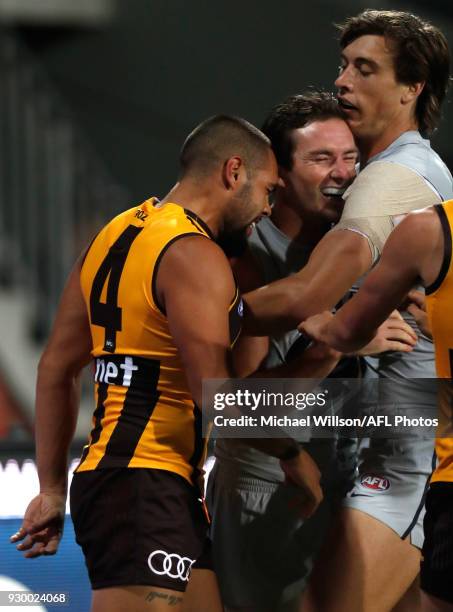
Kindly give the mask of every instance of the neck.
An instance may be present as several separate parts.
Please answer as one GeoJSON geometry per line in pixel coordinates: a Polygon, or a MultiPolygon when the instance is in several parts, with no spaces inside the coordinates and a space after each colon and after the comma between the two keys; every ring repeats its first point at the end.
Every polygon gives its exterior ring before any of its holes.
{"type": "Polygon", "coordinates": [[[214,236],[217,236],[222,224],[222,206],[212,207],[213,197],[212,190],[201,182],[197,184],[183,179],[182,181],[175,184],[165,197],[160,200],[161,204],[170,203],[175,203],[196,214],[207,225],[214,236]]]}
{"type": "Polygon", "coordinates": [[[416,121],[407,121],[397,125],[390,125],[382,132],[377,136],[373,135],[368,137],[364,136],[365,137],[356,136],[356,142],[360,152],[360,163],[362,167],[366,165],[371,158],[385,150],[387,148],[404,133],[409,131],[418,130],[418,126],[416,121]]]}
{"type": "Polygon", "coordinates": [[[276,202],[271,216],[271,220],[277,228],[289,238],[294,241],[303,246],[307,246],[316,245],[319,241],[330,228],[330,224],[323,220],[311,219],[308,216],[303,220],[300,212],[280,198],[276,202]]]}

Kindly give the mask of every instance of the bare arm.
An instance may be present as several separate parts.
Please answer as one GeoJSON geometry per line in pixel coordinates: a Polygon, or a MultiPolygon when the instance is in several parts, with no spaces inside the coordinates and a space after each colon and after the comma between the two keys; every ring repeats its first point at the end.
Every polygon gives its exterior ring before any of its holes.
{"type": "Polygon", "coordinates": [[[157,274],[157,289],[159,298],[165,309],[171,334],[180,353],[191,393],[195,403],[201,407],[202,401],[202,381],[206,378],[232,378],[233,374],[229,332],[228,310],[235,293],[235,285],[231,270],[224,255],[214,243],[202,237],[187,237],[176,242],[167,251],[162,259],[157,274]]]}
{"type": "MultiPolygon", "coordinates": [[[[160,299],[165,306],[171,332],[182,358],[190,389],[195,402],[201,406],[203,379],[228,378],[236,378],[236,372],[232,363],[228,319],[228,308],[234,294],[235,288],[233,277],[225,257],[216,245],[199,238],[187,238],[179,242],[178,248],[170,247],[159,268],[157,284],[160,299]],[[199,263],[195,269],[190,263],[194,257],[199,263]],[[178,281],[179,277],[186,279],[183,285],[178,281]]],[[[270,377],[324,378],[332,369],[340,357],[338,352],[327,347],[316,346],[301,358],[274,368],[253,372],[249,376],[270,377]]]]}
{"type": "MultiPolygon", "coordinates": [[[[376,336],[364,347],[357,353],[361,355],[373,355],[391,350],[410,352],[414,347],[417,341],[417,336],[410,326],[404,321],[398,311],[394,311],[389,317],[378,329],[376,336]]],[[[256,370],[262,369],[263,363],[268,351],[269,343],[268,337],[262,336],[252,336],[243,333],[236,344],[233,352],[235,369],[240,376],[249,376],[256,370]]],[[[237,259],[232,266],[240,288],[243,293],[253,291],[263,284],[261,275],[251,252],[247,251],[245,256],[237,259]]],[[[309,378],[318,378],[320,371],[325,371],[324,377],[328,375],[335,365],[332,354],[327,345],[319,345],[304,356],[305,363],[304,374],[298,376],[309,378]],[[326,360],[324,368],[320,359],[326,360]]],[[[366,257],[365,247],[369,253],[368,242],[361,236],[349,231],[333,232],[332,237],[338,237],[342,240],[346,240],[349,235],[358,236],[361,241],[360,246],[353,250],[363,249],[363,265],[365,265],[366,257]]],[[[344,242],[338,247],[344,250],[346,242],[344,242]]],[[[301,276],[308,268],[304,268],[297,276],[301,276]]],[[[278,283],[272,283],[266,290],[273,287],[278,283]]],[[[307,265],[313,265],[312,258],[307,265]]],[[[265,294],[255,293],[259,297],[265,294]]],[[[322,257],[322,253],[315,256],[322,257]]]]}
{"type": "MultiPolygon", "coordinates": [[[[236,375],[243,377],[267,378],[272,377],[293,377],[322,380],[331,372],[338,362],[341,356],[338,352],[333,350],[327,345],[317,344],[306,351],[296,361],[269,369],[264,369],[264,361],[269,350],[269,336],[253,336],[241,333],[233,349],[233,364],[236,375]]],[[[236,280],[242,293],[254,290],[264,284],[262,276],[250,250],[247,250],[243,256],[230,263],[236,280]]]]}
{"type": "Polygon", "coordinates": [[[40,485],[40,494],[31,501],[27,509],[21,529],[11,540],[15,542],[27,537],[17,548],[28,551],[25,556],[30,557],[55,553],[61,536],[67,487],[68,451],[75,429],[78,411],[78,377],[81,370],[90,360],[91,340],[87,313],[83,299],[79,280],[81,264],[80,260],[75,266],[66,284],[49,341],[39,363],[36,396],[36,450],[38,473],[40,485]]]}
{"type": "Polygon", "coordinates": [[[301,326],[302,330],[310,336],[328,343],[339,350],[352,351],[367,343],[374,334],[378,326],[384,321],[391,311],[399,305],[417,281],[429,286],[438,275],[442,263],[443,251],[443,235],[437,214],[432,208],[425,211],[408,215],[391,234],[384,248],[380,262],[367,278],[364,284],[355,297],[342,307],[335,317],[326,313],[313,317],[301,326]]]}
{"type": "MultiPolygon", "coordinates": [[[[254,336],[241,333],[233,349],[233,361],[234,369],[238,376],[245,377],[262,367],[269,350],[269,336],[254,336]]],[[[234,276],[242,294],[249,291],[252,291],[264,285],[264,281],[253,256],[249,248],[244,255],[234,260],[230,261],[234,276]]]]}
{"type": "Polygon", "coordinates": [[[37,460],[41,491],[66,491],[68,449],[74,433],[77,420],[79,399],[78,378],[83,367],[89,363],[92,344],[87,311],[80,287],[80,262],[78,262],[71,273],[62,297],[50,338],[39,363],[36,398],[36,444],[37,460]]]}
{"type": "Polygon", "coordinates": [[[306,266],[296,274],[244,295],[244,301],[246,306],[245,331],[258,334],[284,331],[295,328],[304,319],[322,310],[333,308],[358,278],[368,271],[372,263],[370,248],[366,239],[355,232],[346,230],[334,232],[328,232],[315,248],[306,266]]]}
{"type": "MultiPolygon", "coordinates": [[[[170,247],[162,259],[157,275],[157,287],[159,298],[165,308],[172,336],[179,350],[192,396],[197,405],[202,406],[202,380],[212,378],[233,378],[235,373],[233,368],[229,334],[228,309],[235,292],[235,287],[231,269],[224,255],[217,245],[203,238],[183,238],[170,247]],[[196,269],[192,264],[197,261],[196,269]]],[[[265,440],[257,440],[256,444],[259,449],[282,459],[282,466],[295,484],[301,486],[307,494],[307,516],[313,512],[322,498],[317,467],[305,453],[300,451],[296,442],[288,438],[270,438],[265,440]]]]}

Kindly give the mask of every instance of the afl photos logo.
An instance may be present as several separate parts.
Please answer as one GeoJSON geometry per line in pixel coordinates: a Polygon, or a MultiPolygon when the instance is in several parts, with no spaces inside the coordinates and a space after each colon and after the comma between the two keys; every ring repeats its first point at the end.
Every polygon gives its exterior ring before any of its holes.
{"type": "Polygon", "coordinates": [[[168,553],[162,550],[155,550],[148,556],[148,564],[151,571],[158,575],[165,575],[173,579],[178,579],[187,582],[189,579],[191,567],[195,561],[187,557],[182,557],[175,553],[168,553]]]}
{"type": "Polygon", "coordinates": [[[361,478],[360,482],[361,486],[373,491],[378,492],[382,492],[387,491],[390,487],[390,483],[389,479],[379,476],[371,474],[364,474],[361,478]]]}

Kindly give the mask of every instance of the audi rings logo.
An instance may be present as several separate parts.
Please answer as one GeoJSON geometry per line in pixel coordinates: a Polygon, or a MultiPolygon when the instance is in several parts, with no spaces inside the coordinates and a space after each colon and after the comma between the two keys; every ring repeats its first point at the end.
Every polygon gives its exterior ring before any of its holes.
{"type": "Polygon", "coordinates": [[[162,550],[155,550],[148,556],[148,564],[151,571],[158,575],[165,575],[173,579],[179,579],[187,582],[189,579],[191,567],[195,561],[187,557],[182,557],[175,553],[168,553],[162,550]]]}

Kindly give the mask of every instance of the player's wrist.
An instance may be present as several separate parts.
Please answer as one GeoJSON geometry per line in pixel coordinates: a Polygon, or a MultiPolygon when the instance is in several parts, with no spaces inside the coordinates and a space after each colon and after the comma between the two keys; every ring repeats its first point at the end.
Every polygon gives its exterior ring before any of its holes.
{"type": "Polygon", "coordinates": [[[39,494],[46,495],[59,497],[66,498],[67,494],[67,483],[65,482],[60,484],[50,483],[40,483],[39,494]]]}

